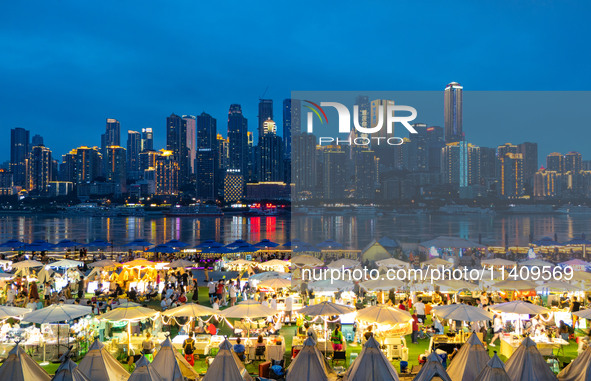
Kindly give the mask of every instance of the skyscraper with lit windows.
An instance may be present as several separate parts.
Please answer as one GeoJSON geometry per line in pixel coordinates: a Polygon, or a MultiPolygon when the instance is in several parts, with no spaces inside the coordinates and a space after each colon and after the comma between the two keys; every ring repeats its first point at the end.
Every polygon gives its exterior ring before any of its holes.
{"type": "Polygon", "coordinates": [[[445,139],[445,143],[458,142],[464,140],[464,135],[462,125],[462,98],[463,88],[458,82],[451,82],[446,87],[444,93],[444,117],[445,139]]]}

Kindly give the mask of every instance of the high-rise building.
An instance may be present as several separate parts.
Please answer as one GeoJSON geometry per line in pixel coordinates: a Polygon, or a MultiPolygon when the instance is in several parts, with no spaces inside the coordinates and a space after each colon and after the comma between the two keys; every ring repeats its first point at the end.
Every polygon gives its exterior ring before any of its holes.
{"type": "Polygon", "coordinates": [[[183,115],[183,118],[186,122],[186,136],[187,146],[189,157],[189,173],[192,175],[196,173],[196,167],[195,167],[197,151],[197,132],[196,117],[191,115],[183,115]]]}
{"type": "Polygon", "coordinates": [[[151,151],[154,149],[153,142],[153,133],[152,128],[148,127],[149,128],[143,128],[142,130],[141,151],[151,151]]]}
{"type": "Polygon", "coordinates": [[[217,132],[217,123],[216,119],[204,112],[197,117],[197,145],[198,149],[196,161],[197,177],[197,196],[202,200],[217,200],[219,185],[221,178],[219,172],[219,158],[217,132]]]}
{"type": "Polygon", "coordinates": [[[291,142],[292,134],[299,134],[301,131],[301,101],[296,99],[285,99],[283,102],[283,130],[284,152],[284,156],[287,158],[291,158],[291,142]]]}
{"type": "Polygon", "coordinates": [[[39,146],[43,146],[44,144],[44,140],[42,136],[37,134],[33,136],[31,140],[31,147],[39,146]]]}
{"type": "Polygon", "coordinates": [[[258,120],[258,126],[259,142],[264,134],[264,128],[263,123],[269,119],[273,119],[273,101],[270,99],[259,99],[258,120]]]}
{"type": "Polygon", "coordinates": [[[463,88],[458,82],[451,82],[446,87],[444,93],[444,117],[445,139],[446,143],[458,142],[464,140],[464,135],[462,127],[462,98],[463,88]]]}
{"type": "Polygon", "coordinates": [[[103,159],[103,169],[106,173],[106,169],[107,161],[106,163],[107,156],[107,152],[106,148],[110,146],[121,146],[120,135],[120,122],[116,119],[110,118],[106,118],[106,128],[105,133],[101,135],[101,152],[103,159]]]}
{"type": "Polygon", "coordinates": [[[515,153],[509,152],[499,158],[500,162],[500,195],[509,198],[520,197],[524,195],[523,172],[523,155],[520,153],[515,153]]]}
{"type": "MultiPolygon", "coordinates": [[[[228,169],[239,170],[245,180],[248,180],[249,153],[248,140],[249,136],[247,119],[243,115],[240,104],[232,104],[229,109],[227,124],[227,133],[229,144],[229,154],[228,169]]],[[[250,136],[252,139],[252,134],[250,136]]]]}
{"type": "Polygon", "coordinates": [[[27,184],[27,190],[41,194],[46,193],[48,189],[52,174],[52,153],[50,149],[42,145],[32,147],[32,148],[27,161],[27,175],[28,179],[27,184]]]}
{"type": "Polygon", "coordinates": [[[480,147],[474,145],[464,141],[445,144],[447,145],[441,149],[441,171],[443,183],[451,184],[461,188],[473,185],[478,185],[480,182],[480,147]]]}
{"type": "Polygon", "coordinates": [[[68,153],[62,156],[62,162],[60,168],[60,180],[77,184],[88,183],[92,182],[102,174],[102,156],[98,147],[89,147],[83,146],[72,150],[68,153]]]}
{"type": "Polygon", "coordinates": [[[567,153],[564,157],[564,172],[571,172],[575,175],[579,174],[579,172],[583,169],[582,164],[582,155],[578,152],[571,151],[567,153]]]}
{"type": "Polygon", "coordinates": [[[546,170],[550,171],[554,171],[559,173],[563,173],[564,171],[564,160],[563,155],[557,152],[554,152],[547,155],[546,160],[546,170]]]}
{"type": "Polygon", "coordinates": [[[379,160],[375,157],[375,153],[369,148],[359,150],[357,154],[354,168],[355,174],[355,199],[369,201],[375,200],[378,182],[378,166],[379,160]]]}
{"type": "Polygon", "coordinates": [[[292,181],[295,187],[294,191],[295,193],[294,201],[306,200],[312,197],[316,184],[316,143],[314,134],[303,133],[298,135],[293,135],[292,156],[292,181]]]}
{"type": "Polygon", "coordinates": [[[346,178],[345,172],[346,168],[346,153],[341,146],[330,145],[326,146],[322,146],[321,148],[323,163],[323,172],[322,181],[323,197],[325,202],[336,201],[340,201],[345,198],[346,178]]]}
{"type": "Polygon", "coordinates": [[[490,185],[496,180],[497,166],[496,149],[491,147],[480,147],[480,160],[481,170],[480,168],[481,176],[481,185],[490,185]]]}
{"type": "Polygon", "coordinates": [[[157,151],[151,150],[146,150],[142,152],[141,152],[139,156],[139,167],[140,173],[144,173],[147,170],[151,168],[154,169],[156,166],[156,158],[161,154],[157,151]]]}
{"type": "Polygon", "coordinates": [[[14,186],[26,187],[27,177],[27,166],[26,161],[29,153],[30,141],[29,137],[31,132],[22,128],[15,128],[11,130],[10,162],[9,167],[13,175],[14,186]]]}
{"type": "Polygon", "coordinates": [[[125,148],[118,146],[108,146],[106,149],[107,158],[106,159],[105,176],[108,182],[116,184],[116,190],[120,193],[125,193],[126,191],[127,166],[126,161],[127,156],[125,148]]]}
{"type": "Polygon", "coordinates": [[[518,145],[518,151],[523,155],[524,165],[524,183],[530,195],[533,188],[533,178],[534,174],[538,171],[538,148],[537,143],[529,142],[525,142],[518,145]]]}
{"type": "Polygon", "coordinates": [[[189,155],[186,137],[187,137],[186,128],[186,121],[181,117],[173,113],[167,119],[166,125],[167,127],[167,141],[166,146],[168,151],[172,151],[173,155],[172,160],[176,160],[179,168],[178,181],[181,186],[189,182],[189,155]]]}
{"type": "Polygon", "coordinates": [[[179,177],[180,167],[175,158],[174,152],[170,150],[160,150],[158,155],[155,157],[156,161],[155,174],[156,194],[161,195],[171,195],[178,194],[179,188],[179,177]]]}
{"type": "Polygon", "coordinates": [[[534,184],[533,193],[534,197],[541,198],[556,197],[561,195],[562,173],[555,171],[549,171],[542,167],[534,175],[534,184]]]}
{"type": "Polygon", "coordinates": [[[140,170],[140,164],[141,142],[141,133],[136,131],[128,130],[127,149],[127,176],[131,179],[136,180],[141,177],[140,170]]]}
{"type": "Polygon", "coordinates": [[[224,201],[226,204],[239,201],[244,197],[244,191],[245,185],[243,176],[238,170],[234,169],[228,169],[225,174],[224,181],[224,201]]]}
{"type": "Polygon", "coordinates": [[[263,126],[264,135],[263,135],[259,145],[259,165],[258,178],[259,182],[268,182],[283,181],[284,179],[283,164],[283,152],[282,139],[276,133],[276,126],[274,121],[270,119],[267,119],[263,126]]]}
{"type": "MultiPolygon", "coordinates": [[[[371,134],[371,137],[382,137],[386,138],[390,136],[395,136],[394,126],[392,126],[392,130],[389,135],[386,127],[387,125],[388,105],[393,105],[396,103],[391,100],[376,99],[376,100],[371,101],[370,110],[370,127],[372,128],[380,125],[383,127],[377,132],[371,134]]],[[[373,148],[381,148],[377,146],[373,148]]]]}

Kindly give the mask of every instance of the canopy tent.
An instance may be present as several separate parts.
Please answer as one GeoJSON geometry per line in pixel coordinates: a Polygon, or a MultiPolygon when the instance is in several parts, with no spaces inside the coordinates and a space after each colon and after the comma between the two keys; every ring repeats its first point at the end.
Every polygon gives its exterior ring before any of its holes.
{"type": "Polygon", "coordinates": [[[47,372],[34,360],[25,352],[18,343],[9,353],[7,358],[0,367],[0,380],[21,381],[29,381],[33,380],[38,381],[50,381],[51,378],[47,372]]]}
{"type": "Polygon", "coordinates": [[[183,259],[179,259],[175,260],[168,265],[168,267],[173,268],[189,268],[198,266],[196,264],[196,263],[183,259]]]}
{"type": "Polygon", "coordinates": [[[260,281],[268,279],[280,278],[284,278],[286,279],[290,277],[290,274],[288,273],[279,272],[275,271],[266,271],[268,272],[264,272],[256,274],[251,275],[248,279],[251,280],[258,280],[260,281]]]}
{"type": "Polygon", "coordinates": [[[333,292],[340,291],[352,291],[354,287],[354,283],[351,281],[339,280],[335,280],[331,279],[325,279],[309,283],[308,288],[317,292],[327,291],[330,292],[335,291],[333,292]]]}
{"type": "Polygon", "coordinates": [[[288,367],[287,372],[286,381],[327,381],[333,377],[334,372],[326,362],[325,358],[317,347],[315,341],[309,336],[304,342],[301,350],[288,367]]]}
{"type": "MultiPolygon", "coordinates": [[[[276,269],[284,271],[291,266],[291,262],[289,261],[282,260],[276,259],[272,259],[274,260],[265,261],[267,262],[258,263],[258,267],[265,269],[276,269]]],[[[235,261],[233,262],[237,262],[239,261],[235,261]]]]}
{"type": "Polygon", "coordinates": [[[447,320],[456,320],[469,322],[488,321],[492,320],[493,314],[480,308],[464,304],[452,304],[448,305],[436,306],[431,310],[433,314],[447,320]]]}
{"type": "Polygon", "coordinates": [[[38,282],[43,283],[43,284],[50,281],[51,277],[54,273],[54,271],[50,269],[43,267],[37,274],[37,278],[38,282]]]}
{"type": "Polygon", "coordinates": [[[473,381],[486,366],[490,359],[487,350],[474,332],[471,335],[456,354],[447,369],[448,374],[453,381],[473,381]]]}
{"type": "Polygon", "coordinates": [[[304,307],[298,311],[299,314],[311,316],[332,316],[346,314],[355,311],[355,307],[325,301],[320,303],[304,307]]]}
{"type": "Polygon", "coordinates": [[[558,379],[561,381],[591,381],[591,346],[578,356],[561,371],[558,375],[558,379]]]}
{"type": "Polygon", "coordinates": [[[143,239],[136,239],[122,246],[127,247],[146,247],[153,246],[153,244],[143,239]]]}
{"type": "Polygon", "coordinates": [[[128,340],[128,350],[131,351],[131,322],[137,322],[145,319],[152,318],[160,313],[154,309],[138,306],[130,306],[128,307],[116,308],[102,315],[97,316],[100,320],[119,321],[124,321],[128,322],[127,326],[128,340]]]}
{"type": "Polygon", "coordinates": [[[413,381],[429,381],[435,378],[435,377],[439,377],[442,381],[452,381],[443,366],[440,357],[433,351],[427,358],[426,362],[421,369],[413,381]]]}
{"type": "Polygon", "coordinates": [[[248,319],[267,317],[275,315],[278,312],[270,307],[264,306],[256,301],[251,299],[239,303],[222,311],[217,312],[221,315],[226,318],[250,318],[248,319]]]}
{"type": "Polygon", "coordinates": [[[56,248],[63,249],[65,249],[73,247],[80,247],[85,246],[82,244],[71,240],[65,239],[63,239],[53,246],[56,248]]]}
{"type": "Polygon", "coordinates": [[[516,291],[525,290],[532,290],[536,288],[537,284],[533,282],[527,280],[517,279],[519,280],[506,279],[508,280],[503,280],[496,283],[491,287],[495,290],[518,290],[516,291]]]}
{"type": "Polygon", "coordinates": [[[438,257],[435,257],[420,263],[421,267],[429,266],[432,267],[437,267],[441,266],[448,267],[453,265],[453,263],[438,257]]]}
{"type": "Polygon", "coordinates": [[[379,304],[367,307],[362,309],[357,312],[356,319],[364,322],[389,325],[408,323],[413,319],[410,313],[404,310],[394,307],[379,304]]]}
{"type": "Polygon", "coordinates": [[[128,381],[162,381],[164,380],[145,356],[141,356],[139,360],[135,364],[135,370],[131,374],[128,381]]]}
{"type": "Polygon", "coordinates": [[[591,308],[587,308],[587,309],[582,310],[572,313],[575,315],[585,319],[591,320],[591,308]]]}
{"type": "Polygon", "coordinates": [[[486,266],[514,266],[518,263],[517,262],[505,259],[497,258],[493,258],[495,259],[485,259],[480,261],[481,265],[486,266]]]}
{"type": "Polygon", "coordinates": [[[392,258],[392,254],[383,246],[375,240],[374,240],[363,249],[361,255],[361,259],[360,257],[362,263],[367,261],[374,262],[387,259],[392,258]]]}
{"type": "Polygon", "coordinates": [[[549,237],[543,237],[540,239],[532,242],[533,245],[538,246],[559,246],[563,245],[549,237]]]}
{"type": "Polygon", "coordinates": [[[345,381],[372,381],[376,380],[383,381],[399,381],[398,374],[380,348],[380,345],[372,335],[367,341],[360,353],[348,370],[343,379],[345,381]]]}
{"type": "Polygon", "coordinates": [[[522,262],[518,262],[518,265],[522,266],[526,266],[545,267],[543,266],[555,267],[555,265],[551,262],[546,261],[539,259],[530,259],[522,262]]]}
{"type": "Polygon", "coordinates": [[[550,312],[550,310],[544,307],[518,300],[499,304],[495,304],[489,307],[493,310],[507,313],[520,314],[529,314],[533,315],[540,314],[545,314],[550,312]]]}
{"type": "Polygon", "coordinates": [[[47,267],[56,268],[64,268],[68,269],[69,268],[73,268],[81,266],[85,265],[84,264],[83,262],[67,259],[63,259],[63,260],[56,261],[47,265],[47,267]]]}
{"type": "Polygon", "coordinates": [[[282,246],[285,247],[290,247],[292,248],[300,246],[308,246],[312,244],[303,241],[296,238],[283,244],[282,246]]]}
{"type": "Polygon", "coordinates": [[[386,259],[380,260],[376,262],[376,265],[380,267],[385,266],[383,267],[392,268],[406,268],[410,266],[410,263],[401,260],[396,258],[388,258],[386,259]]]}
{"type": "Polygon", "coordinates": [[[41,262],[34,260],[22,260],[24,261],[15,262],[12,264],[12,268],[20,269],[27,268],[31,268],[45,266],[41,262]]]}
{"type": "Polygon", "coordinates": [[[194,248],[199,249],[212,248],[221,247],[224,245],[214,240],[206,240],[201,243],[195,246],[194,248]]]}
{"type": "Polygon", "coordinates": [[[360,262],[355,260],[343,258],[342,258],[335,261],[334,261],[327,265],[328,268],[336,269],[340,269],[345,268],[345,269],[354,268],[360,266],[360,262]]]}
{"type": "Polygon", "coordinates": [[[505,367],[503,363],[500,359],[495,352],[493,356],[490,360],[485,367],[476,378],[475,381],[511,381],[511,379],[507,373],[505,367]]]}
{"type": "Polygon", "coordinates": [[[539,351],[534,341],[527,336],[520,345],[506,362],[506,371],[512,381],[554,381],[558,379],[555,376],[539,351]]]}
{"type": "Polygon", "coordinates": [[[0,248],[16,249],[24,245],[25,243],[15,239],[11,239],[7,241],[1,244],[0,243],[0,248]]]}
{"type": "Polygon", "coordinates": [[[342,244],[333,240],[326,240],[322,242],[316,245],[316,246],[320,248],[337,249],[341,248],[344,246],[342,244]]]}
{"type": "Polygon", "coordinates": [[[360,286],[364,289],[368,291],[388,291],[394,289],[399,289],[408,285],[401,280],[393,279],[392,280],[386,279],[382,280],[378,279],[373,279],[366,281],[360,283],[360,286]]]}
{"type": "Polygon", "coordinates": [[[147,250],[146,251],[146,252],[157,253],[166,254],[170,254],[179,252],[179,249],[175,247],[164,244],[162,244],[153,247],[147,250]]]}
{"type": "Polygon", "coordinates": [[[272,278],[270,279],[266,279],[259,282],[258,286],[272,289],[276,290],[280,288],[289,288],[293,285],[290,279],[280,278],[272,278]]]}
{"type": "Polygon", "coordinates": [[[539,291],[547,290],[553,292],[557,292],[561,293],[566,292],[571,292],[582,291],[581,288],[566,282],[560,281],[550,281],[542,284],[536,287],[536,290],[539,291]]]}
{"type": "Polygon", "coordinates": [[[78,369],[77,364],[69,358],[63,361],[56,371],[52,381],[90,381],[90,378],[85,375],[78,369]]]}
{"type": "Polygon", "coordinates": [[[238,260],[231,261],[226,263],[225,266],[229,267],[233,267],[250,266],[254,265],[256,262],[244,259],[236,259],[238,260]]]}
{"type": "Polygon", "coordinates": [[[178,317],[197,318],[203,316],[212,316],[220,312],[215,309],[198,304],[192,303],[188,303],[162,312],[162,315],[169,317],[178,317]]]}
{"type": "Polygon", "coordinates": [[[129,374],[123,367],[107,350],[103,344],[97,338],[90,347],[89,350],[79,363],[78,369],[92,381],[125,381],[129,378],[129,374]]]}
{"type": "Polygon", "coordinates": [[[92,308],[88,306],[84,306],[71,304],[56,304],[30,312],[23,316],[22,320],[26,322],[41,324],[67,321],[71,321],[75,319],[92,313],[92,308]]]}
{"type": "Polygon", "coordinates": [[[112,243],[99,239],[97,239],[85,245],[87,247],[103,248],[112,246],[112,243]]]}
{"type": "Polygon", "coordinates": [[[308,255],[300,255],[291,259],[291,264],[301,267],[309,266],[310,267],[314,267],[321,266],[325,263],[323,261],[315,257],[308,255]]]}
{"type": "Polygon", "coordinates": [[[434,283],[439,287],[441,291],[446,292],[457,292],[461,290],[475,290],[478,286],[477,284],[471,283],[461,279],[457,280],[453,279],[443,279],[434,283]]]}
{"type": "Polygon", "coordinates": [[[161,377],[163,381],[185,381],[186,378],[195,380],[199,378],[199,373],[195,371],[193,367],[187,362],[179,352],[174,349],[172,343],[168,337],[163,343],[161,343],[160,349],[154,358],[151,365],[161,377]]]}
{"type": "Polygon", "coordinates": [[[149,261],[145,259],[141,258],[139,259],[135,259],[131,261],[125,262],[121,266],[132,268],[141,268],[154,267],[156,266],[156,262],[149,261]]]}
{"type": "Polygon", "coordinates": [[[253,381],[243,364],[232,349],[231,343],[226,339],[219,345],[219,350],[201,381],[253,381]]]}
{"type": "Polygon", "coordinates": [[[418,246],[428,249],[432,247],[439,248],[452,248],[457,249],[480,248],[485,248],[485,246],[470,240],[458,237],[440,236],[431,240],[420,242],[418,246]]]}
{"type": "Polygon", "coordinates": [[[2,305],[0,305],[0,320],[3,320],[9,318],[13,318],[20,317],[32,311],[31,309],[27,308],[13,307],[2,305]]]}
{"type": "Polygon", "coordinates": [[[591,241],[587,240],[583,238],[574,238],[570,240],[562,243],[562,245],[569,246],[582,246],[591,245],[591,241]]]}

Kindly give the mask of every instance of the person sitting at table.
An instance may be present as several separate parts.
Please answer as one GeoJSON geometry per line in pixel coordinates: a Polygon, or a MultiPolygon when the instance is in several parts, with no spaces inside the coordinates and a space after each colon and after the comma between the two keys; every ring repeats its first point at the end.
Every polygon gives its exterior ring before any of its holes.
{"type": "Polygon", "coordinates": [[[196,349],[195,345],[195,341],[193,338],[193,333],[189,332],[188,338],[184,340],[183,345],[183,349],[185,360],[192,366],[194,366],[194,353],[196,349]]]}
{"type": "Polygon", "coordinates": [[[366,341],[369,340],[370,337],[373,337],[374,334],[372,330],[373,330],[373,326],[369,325],[363,335],[366,341]]]}
{"type": "Polygon", "coordinates": [[[97,297],[101,297],[103,295],[103,291],[102,290],[103,286],[102,283],[98,283],[97,287],[95,291],[95,296],[97,297]]]}
{"type": "Polygon", "coordinates": [[[440,335],[444,334],[444,328],[441,322],[438,317],[434,317],[433,322],[433,330],[436,332],[434,333],[440,335]]]}
{"type": "Polygon", "coordinates": [[[233,349],[236,354],[241,361],[245,361],[245,347],[242,343],[241,345],[241,339],[239,338],[236,339],[236,343],[233,347],[233,349]]]}
{"type": "Polygon", "coordinates": [[[262,346],[266,346],[265,341],[264,343],[264,339],[262,335],[259,335],[257,339],[256,345],[254,346],[258,347],[262,346]]]}
{"type": "Polygon", "coordinates": [[[217,329],[213,323],[213,322],[210,321],[209,325],[207,327],[207,332],[211,335],[216,335],[217,333],[217,329]]]}
{"type": "Polygon", "coordinates": [[[337,323],[334,330],[333,331],[330,338],[332,343],[333,351],[342,351],[343,349],[343,336],[341,330],[341,324],[337,323]]]}
{"type": "Polygon", "coordinates": [[[142,352],[147,359],[151,362],[153,359],[153,355],[155,347],[155,345],[151,337],[151,336],[150,332],[146,333],[146,338],[142,343],[142,352]]]}
{"type": "Polygon", "coordinates": [[[568,341],[569,339],[570,331],[570,327],[562,320],[560,320],[559,323],[558,329],[558,333],[563,340],[568,341]]]}

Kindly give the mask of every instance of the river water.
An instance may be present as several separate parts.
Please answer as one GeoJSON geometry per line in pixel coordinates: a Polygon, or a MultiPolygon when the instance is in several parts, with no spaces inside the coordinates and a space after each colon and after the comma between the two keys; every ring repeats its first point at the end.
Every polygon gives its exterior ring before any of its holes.
{"type": "Polygon", "coordinates": [[[155,244],[177,239],[193,245],[209,238],[226,244],[240,238],[254,243],[266,238],[275,242],[284,243],[296,237],[307,242],[317,243],[327,239],[333,239],[348,248],[361,249],[373,239],[387,236],[411,247],[418,242],[444,235],[466,238],[489,245],[504,246],[507,238],[509,245],[526,245],[531,238],[538,239],[544,236],[557,237],[560,242],[584,235],[591,237],[591,216],[585,215],[458,215],[378,216],[300,216],[256,217],[226,216],[218,218],[178,218],[157,216],[135,217],[98,217],[43,215],[0,215],[0,241],[14,238],[26,241],[41,239],[55,243],[64,238],[86,243],[96,239],[104,239],[119,245],[138,238],[146,239],[155,244]]]}

